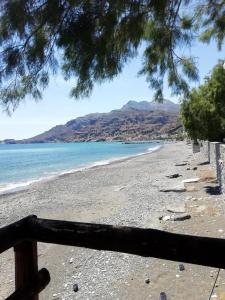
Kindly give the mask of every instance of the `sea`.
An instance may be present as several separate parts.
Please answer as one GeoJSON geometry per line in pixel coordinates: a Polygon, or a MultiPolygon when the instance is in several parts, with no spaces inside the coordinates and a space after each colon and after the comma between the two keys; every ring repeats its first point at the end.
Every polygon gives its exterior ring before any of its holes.
{"type": "Polygon", "coordinates": [[[2,194],[12,191],[22,189],[28,186],[32,183],[53,178],[63,174],[74,172],[95,166],[106,165],[118,160],[144,154],[144,153],[151,152],[159,148],[162,144],[156,141],[145,143],[102,142],[68,143],[51,143],[29,144],[0,144],[0,193],[2,194]]]}

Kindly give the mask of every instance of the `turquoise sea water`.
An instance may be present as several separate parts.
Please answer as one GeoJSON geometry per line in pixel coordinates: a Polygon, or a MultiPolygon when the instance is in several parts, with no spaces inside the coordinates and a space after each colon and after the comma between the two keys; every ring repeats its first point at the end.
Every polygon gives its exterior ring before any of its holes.
{"type": "Polygon", "coordinates": [[[27,185],[34,181],[58,175],[58,174],[75,170],[80,168],[89,167],[96,165],[106,164],[116,159],[132,156],[151,151],[160,146],[160,144],[155,142],[139,144],[126,144],[118,142],[92,142],[88,143],[74,143],[52,144],[24,144],[0,145],[0,192],[27,185]]]}

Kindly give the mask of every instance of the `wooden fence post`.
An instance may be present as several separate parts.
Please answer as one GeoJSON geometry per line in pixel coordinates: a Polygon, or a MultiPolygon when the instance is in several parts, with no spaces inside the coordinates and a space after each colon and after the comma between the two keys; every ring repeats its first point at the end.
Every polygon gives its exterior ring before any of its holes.
{"type": "MultiPolygon", "coordinates": [[[[16,290],[25,286],[26,285],[37,276],[38,271],[37,250],[37,242],[35,241],[23,241],[15,246],[14,248],[15,254],[15,288],[16,290]]],[[[37,300],[39,299],[38,295],[37,295],[33,297],[26,300],[37,300]]]]}

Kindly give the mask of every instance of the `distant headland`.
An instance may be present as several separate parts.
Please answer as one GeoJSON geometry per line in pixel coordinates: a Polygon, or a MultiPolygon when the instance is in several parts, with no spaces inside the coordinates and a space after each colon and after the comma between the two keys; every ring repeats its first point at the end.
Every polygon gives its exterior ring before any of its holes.
{"type": "Polygon", "coordinates": [[[180,106],[169,100],[166,100],[162,103],[143,101],[139,102],[135,101],[130,101],[120,109],[112,111],[108,113],[95,113],[91,114],[71,120],[63,125],[58,125],[45,132],[31,138],[19,140],[7,139],[1,142],[6,144],[25,143],[46,143],[69,142],[105,141],[140,141],[164,138],[174,138],[182,132],[182,125],[179,116],[179,112],[180,106]]]}

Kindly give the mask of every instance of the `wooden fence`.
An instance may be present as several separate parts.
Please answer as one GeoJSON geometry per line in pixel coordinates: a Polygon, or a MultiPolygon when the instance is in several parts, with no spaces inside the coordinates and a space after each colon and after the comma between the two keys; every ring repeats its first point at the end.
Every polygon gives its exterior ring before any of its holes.
{"type": "Polygon", "coordinates": [[[152,257],[207,266],[212,267],[225,269],[225,239],[221,239],[177,234],[167,232],[153,229],[148,229],[120,226],[73,222],[56,220],[40,219],[35,216],[28,216],[28,217],[0,229],[0,254],[14,246],[15,256],[15,292],[6,299],[11,300],[20,299],[33,300],[38,300],[38,295],[47,285],[50,281],[50,276],[48,271],[44,268],[38,271],[37,246],[37,242],[51,243],[56,244],[89,248],[91,249],[104,250],[127,253],[147,257],[152,257]]]}

